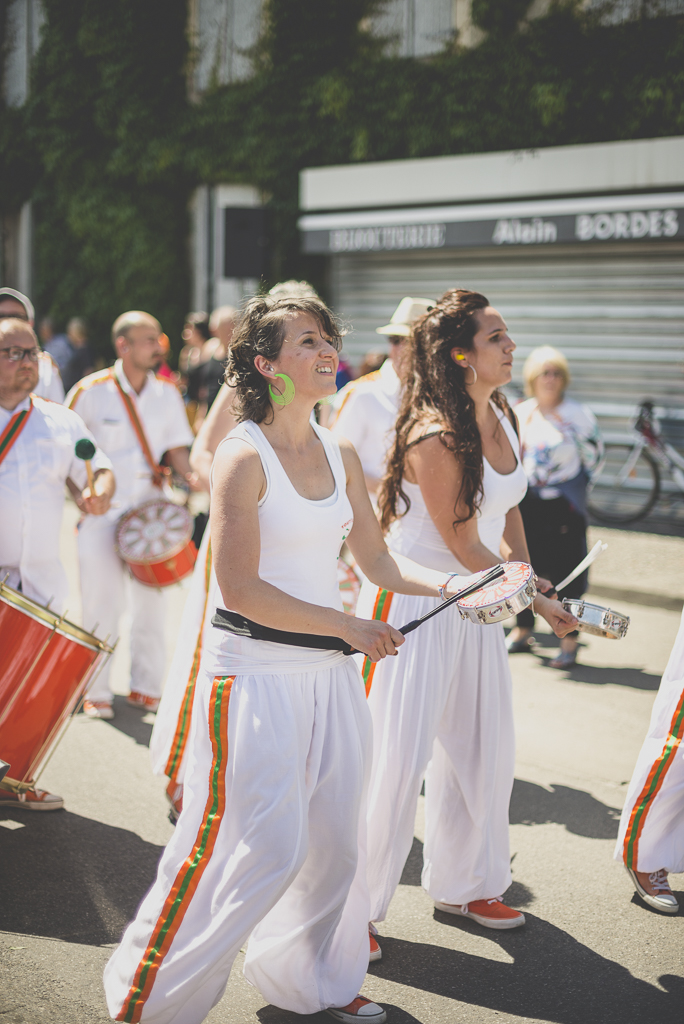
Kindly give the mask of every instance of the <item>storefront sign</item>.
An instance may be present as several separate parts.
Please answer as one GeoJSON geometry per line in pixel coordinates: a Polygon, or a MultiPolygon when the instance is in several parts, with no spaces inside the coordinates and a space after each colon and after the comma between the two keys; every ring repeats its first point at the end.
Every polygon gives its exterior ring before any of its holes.
{"type": "Polygon", "coordinates": [[[603,201],[599,199],[544,201],[535,203],[497,204],[444,208],[432,211],[379,211],[375,214],[309,215],[300,220],[304,252],[334,254],[475,247],[544,246],[579,243],[630,242],[684,238],[684,196],[680,194],[619,197],[603,201]]]}

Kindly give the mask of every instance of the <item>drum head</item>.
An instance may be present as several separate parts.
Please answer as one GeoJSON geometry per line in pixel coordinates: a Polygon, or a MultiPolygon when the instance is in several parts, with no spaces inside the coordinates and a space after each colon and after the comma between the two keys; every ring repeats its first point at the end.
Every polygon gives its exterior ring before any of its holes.
{"type": "MultiPolygon", "coordinates": [[[[480,608],[509,599],[519,592],[530,580],[533,574],[531,567],[527,564],[522,562],[507,562],[505,566],[505,571],[504,575],[493,581],[482,589],[458,601],[458,605],[467,608],[480,608]]],[[[477,575],[484,576],[488,569],[477,575]]]]}
{"type": "Polygon", "coordinates": [[[154,499],[135,508],[124,515],[117,526],[115,537],[116,551],[124,561],[135,564],[158,561],[178,553],[183,549],[192,536],[193,522],[191,515],[186,508],[161,499],[154,499]]]}

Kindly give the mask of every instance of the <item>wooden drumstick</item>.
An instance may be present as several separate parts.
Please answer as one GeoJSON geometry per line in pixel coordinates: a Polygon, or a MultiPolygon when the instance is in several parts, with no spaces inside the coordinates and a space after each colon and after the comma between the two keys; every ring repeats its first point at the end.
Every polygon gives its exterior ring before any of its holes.
{"type": "Polygon", "coordinates": [[[85,462],[87,476],[91,497],[95,497],[94,484],[94,476],[91,463],[92,458],[96,455],[96,450],[95,446],[91,440],[87,438],[82,438],[76,442],[75,449],[75,455],[85,462]]]}

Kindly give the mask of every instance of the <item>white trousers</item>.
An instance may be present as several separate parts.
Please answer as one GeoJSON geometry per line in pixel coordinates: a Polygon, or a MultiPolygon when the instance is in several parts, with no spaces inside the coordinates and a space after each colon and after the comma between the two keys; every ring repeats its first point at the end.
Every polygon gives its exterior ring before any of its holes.
{"type": "MultiPolygon", "coordinates": [[[[453,607],[436,616],[408,636],[397,656],[364,668],[364,677],[372,676],[368,702],[373,722],[373,760],[368,802],[368,882],[371,898],[371,920],[383,921],[412,845],[417,799],[425,779],[426,832],[422,884],[433,899],[455,904],[501,895],[511,883],[508,825],[509,804],[513,781],[515,752],[511,682],[502,626],[480,626],[463,620],[453,607]]],[[[363,617],[381,617],[398,627],[420,616],[438,604],[433,598],[386,595],[383,616],[376,604],[378,589],[365,581],[356,613],[363,617]]]]}
{"type": "Polygon", "coordinates": [[[202,539],[184,609],[173,658],[165,683],[150,742],[150,756],[154,774],[165,775],[181,785],[186,777],[188,742],[195,689],[208,633],[213,630],[211,619],[220,601],[215,574],[212,570],[210,532],[207,528],[202,539]]]}
{"type": "Polygon", "coordinates": [[[673,873],[684,872],[684,611],[679,630],[653,706],[649,729],[636,763],[622,814],[614,856],[631,868],[643,872],[654,872],[662,868],[673,873]]]}
{"type": "MultiPolygon", "coordinates": [[[[163,591],[148,587],[131,578],[127,569],[115,552],[114,539],[116,520],[107,516],[97,517],[89,516],[79,525],[78,536],[83,626],[89,630],[98,622],[97,636],[104,638],[109,633],[111,644],[118,639],[120,618],[128,605],[131,612],[131,690],[155,697],[160,697],[166,661],[165,640],[165,620],[166,596],[163,591]]],[[[111,660],[110,658],[88,691],[88,699],[95,701],[112,701],[110,684],[111,660]]]]}
{"type": "Polygon", "coordinates": [[[157,878],[104,972],[108,1008],[114,1019],[162,1024],[200,1024],[223,994],[235,956],[249,935],[244,974],[271,1004],[303,1015],[349,1003],[358,993],[368,966],[368,895],[365,883],[365,794],[370,754],[370,719],[357,666],[349,659],[330,668],[296,673],[212,678],[202,671],[196,689],[183,810],[173,836],[162,857],[157,878]]]}

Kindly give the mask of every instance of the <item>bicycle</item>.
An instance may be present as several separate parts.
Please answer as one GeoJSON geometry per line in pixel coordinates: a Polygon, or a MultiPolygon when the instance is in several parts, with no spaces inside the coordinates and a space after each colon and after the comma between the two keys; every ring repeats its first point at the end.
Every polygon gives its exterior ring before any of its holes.
{"type": "Polygon", "coordinates": [[[653,402],[646,401],[641,404],[634,425],[637,435],[633,443],[608,443],[604,455],[593,476],[588,489],[588,509],[595,518],[604,523],[624,524],[643,519],[651,510],[661,495],[661,468],[669,474],[684,498],[684,458],[665,438],[666,429],[672,430],[672,439],[684,441],[684,421],[672,419],[657,420],[653,402]]]}

